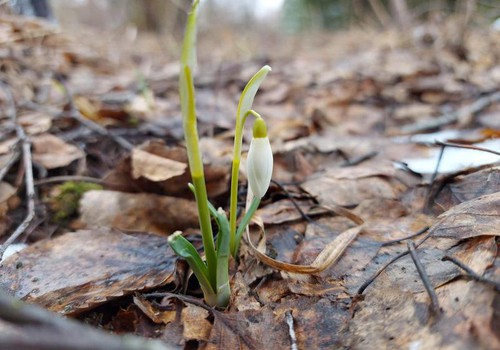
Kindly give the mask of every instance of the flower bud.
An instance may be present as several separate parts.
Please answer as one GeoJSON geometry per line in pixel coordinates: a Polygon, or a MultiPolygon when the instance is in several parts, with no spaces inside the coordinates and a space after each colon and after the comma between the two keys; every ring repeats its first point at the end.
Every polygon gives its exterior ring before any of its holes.
{"type": "Polygon", "coordinates": [[[250,188],[256,197],[261,198],[265,195],[270,184],[273,168],[273,156],[269,140],[267,136],[267,126],[262,118],[257,118],[254,123],[253,128],[253,137],[250,146],[247,159],[247,175],[250,188]]]}

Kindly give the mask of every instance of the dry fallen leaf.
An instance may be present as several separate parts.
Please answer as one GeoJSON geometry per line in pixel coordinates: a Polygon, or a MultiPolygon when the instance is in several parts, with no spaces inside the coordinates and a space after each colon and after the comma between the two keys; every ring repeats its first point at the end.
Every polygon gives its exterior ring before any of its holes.
{"type": "Polygon", "coordinates": [[[393,180],[396,173],[392,166],[381,166],[379,169],[376,163],[370,166],[361,166],[341,168],[332,168],[322,173],[312,175],[308,180],[301,185],[303,189],[318,199],[321,204],[333,204],[343,206],[351,206],[356,205],[367,199],[395,199],[405,188],[400,183],[393,180]]]}
{"type": "Polygon", "coordinates": [[[67,233],[54,239],[39,241],[3,262],[0,272],[0,284],[18,298],[44,306],[50,310],[72,315],[80,313],[114,298],[129,294],[135,291],[161,286],[172,281],[176,257],[168,245],[167,239],[160,236],[147,234],[125,234],[116,230],[104,229],[94,229],[67,233]]]}
{"type": "Polygon", "coordinates": [[[25,131],[28,135],[32,135],[39,134],[49,131],[49,130],[52,125],[52,121],[53,117],[47,114],[42,113],[38,112],[34,112],[25,114],[17,118],[21,126],[22,125],[25,131]]]}
{"type": "Polygon", "coordinates": [[[198,227],[198,216],[195,203],[186,199],[145,193],[126,193],[114,191],[101,191],[93,190],[85,193],[80,201],[79,210],[81,214],[80,221],[88,227],[102,226],[107,227],[113,227],[121,230],[150,232],[160,234],[169,234],[175,231],[198,227]]]}
{"type": "Polygon", "coordinates": [[[500,236],[499,228],[500,224],[500,192],[495,193],[486,195],[462,203],[453,207],[439,216],[440,219],[430,230],[434,236],[462,239],[484,235],[500,236]]]}
{"type": "Polygon", "coordinates": [[[43,134],[30,138],[33,146],[33,161],[48,169],[52,169],[67,166],[73,161],[84,157],[86,155],[77,147],[65,142],[60,138],[50,134],[43,134]]]}
{"type": "Polygon", "coordinates": [[[492,166],[463,176],[456,177],[452,181],[446,182],[434,201],[442,210],[447,210],[454,206],[466,201],[488,194],[492,194],[496,192],[500,189],[500,167],[496,166],[492,166]]]}
{"type": "Polygon", "coordinates": [[[170,178],[184,174],[188,164],[155,155],[140,149],[134,148],[131,153],[132,171],[132,175],[135,180],[141,176],[149,180],[157,182],[160,181],[164,181],[170,178]]]}
{"type": "MultiPolygon", "coordinates": [[[[189,189],[187,184],[192,181],[190,171],[184,171],[179,175],[173,175],[179,173],[181,168],[186,166],[188,159],[186,149],[180,146],[166,146],[162,140],[150,140],[141,145],[137,149],[147,153],[147,157],[140,152],[134,169],[133,159],[134,153],[120,162],[116,168],[108,174],[105,178],[106,183],[112,184],[114,188],[120,189],[125,192],[149,192],[169,195],[187,198],[194,198],[192,193],[189,189]],[[145,162],[149,169],[140,169],[140,162],[145,162]],[[164,167],[169,167],[172,165],[174,169],[166,170],[160,170],[164,167]],[[169,177],[164,180],[160,179],[165,176],[169,177]],[[149,180],[148,173],[153,178],[149,180]],[[135,177],[134,170],[137,175],[143,175],[135,177]],[[158,162],[161,166],[157,167],[158,162]]],[[[228,182],[230,171],[230,165],[224,158],[222,161],[205,164],[205,176],[209,198],[210,197],[218,196],[228,191],[228,182]]]]}
{"type": "Polygon", "coordinates": [[[208,340],[212,328],[212,324],[208,321],[209,313],[206,309],[200,307],[195,305],[187,304],[185,308],[182,310],[183,332],[183,336],[185,340],[194,340],[204,342],[208,340]]]}
{"type": "Polygon", "coordinates": [[[210,337],[207,343],[206,349],[213,350],[224,348],[229,349],[253,350],[260,349],[275,349],[277,350],[290,348],[287,326],[282,317],[277,318],[273,311],[270,307],[266,307],[259,310],[248,310],[241,312],[232,313],[230,312],[226,313],[214,311],[214,324],[211,330],[210,337]]]}
{"type": "Polygon", "coordinates": [[[133,301],[134,303],[149,319],[158,324],[161,323],[167,324],[175,321],[177,312],[175,309],[171,310],[158,310],[158,308],[154,306],[152,302],[149,301],[145,298],[139,294],[134,296],[133,301]]]}

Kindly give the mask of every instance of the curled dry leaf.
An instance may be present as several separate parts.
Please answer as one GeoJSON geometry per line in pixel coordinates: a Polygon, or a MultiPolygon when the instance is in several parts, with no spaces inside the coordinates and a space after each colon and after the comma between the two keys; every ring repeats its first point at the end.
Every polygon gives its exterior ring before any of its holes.
{"type": "Polygon", "coordinates": [[[172,281],[176,258],[175,254],[168,246],[167,239],[157,235],[141,234],[128,235],[115,230],[104,229],[84,230],[65,234],[55,239],[39,241],[3,262],[0,274],[0,284],[18,298],[44,306],[50,310],[72,315],[85,311],[114,298],[129,294],[135,291],[161,286],[172,281]]]}
{"type": "Polygon", "coordinates": [[[447,210],[454,206],[459,204],[487,194],[492,194],[496,192],[500,189],[500,166],[493,166],[465,175],[454,178],[453,181],[445,183],[444,187],[439,193],[435,201],[443,210],[447,210]]]}
{"type": "MultiPolygon", "coordinates": [[[[188,160],[186,148],[178,146],[171,147],[165,145],[163,141],[159,140],[151,140],[139,146],[135,149],[141,152],[135,152],[135,170],[134,167],[134,150],[130,157],[126,158],[112,171],[105,177],[105,182],[111,184],[115,188],[125,192],[148,192],[164,194],[192,199],[193,195],[186,184],[192,181],[189,171],[185,171],[188,160]],[[146,165],[149,169],[141,169],[141,162],[146,165]],[[182,167],[185,170],[179,174],[182,167]],[[173,167],[168,169],[160,169],[169,167],[173,167]],[[161,178],[167,176],[165,180],[161,178]]],[[[220,163],[215,161],[205,165],[205,175],[209,197],[217,196],[227,192],[230,166],[224,159],[220,163]]]]}
{"type": "Polygon", "coordinates": [[[48,169],[52,169],[67,166],[73,161],[84,157],[86,155],[77,147],[67,143],[58,137],[50,134],[44,134],[32,137],[31,140],[33,147],[33,161],[48,169]]]}
{"type": "Polygon", "coordinates": [[[187,167],[187,163],[180,162],[159,156],[140,149],[134,148],[131,154],[132,175],[135,180],[141,176],[147,179],[155,182],[164,181],[170,178],[184,174],[187,167]]]}
{"type": "Polygon", "coordinates": [[[462,203],[452,208],[439,216],[440,220],[436,224],[431,227],[430,231],[435,236],[462,239],[484,235],[500,236],[499,228],[500,224],[500,191],[496,193],[485,195],[462,203]]]}
{"type": "Polygon", "coordinates": [[[339,214],[348,218],[359,225],[343,232],[336,237],[333,241],[326,245],[310,265],[300,265],[288,263],[274,259],[264,253],[260,247],[264,246],[266,239],[262,221],[259,217],[254,220],[260,227],[262,231],[263,238],[259,244],[259,247],[255,247],[250,237],[249,231],[247,228],[247,240],[251,250],[258,259],[265,264],[275,269],[293,274],[317,274],[325,270],[337,262],[345,251],[356,238],[363,229],[363,220],[353,213],[343,208],[337,207],[339,214]]]}

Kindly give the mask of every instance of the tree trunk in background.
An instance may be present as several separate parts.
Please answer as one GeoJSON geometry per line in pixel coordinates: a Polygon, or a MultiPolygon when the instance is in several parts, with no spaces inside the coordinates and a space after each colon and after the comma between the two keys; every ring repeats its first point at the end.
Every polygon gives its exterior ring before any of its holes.
{"type": "Polygon", "coordinates": [[[53,18],[51,9],[50,5],[47,0],[11,0],[10,3],[12,7],[15,12],[21,15],[32,16],[40,17],[48,19],[52,19],[53,18]]]}
{"type": "Polygon", "coordinates": [[[151,31],[160,34],[168,33],[176,36],[182,33],[184,28],[191,2],[190,0],[179,0],[175,1],[157,0],[127,0],[127,10],[129,21],[136,25],[139,30],[151,31]]]}
{"type": "Polygon", "coordinates": [[[412,17],[408,8],[406,0],[391,0],[390,3],[392,13],[398,27],[404,30],[406,28],[411,28],[412,17]]]}

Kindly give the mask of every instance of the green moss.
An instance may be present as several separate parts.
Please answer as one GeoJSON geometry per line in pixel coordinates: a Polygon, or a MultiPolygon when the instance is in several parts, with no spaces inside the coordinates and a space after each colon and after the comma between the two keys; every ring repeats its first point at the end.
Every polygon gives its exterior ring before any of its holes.
{"type": "Polygon", "coordinates": [[[76,215],[78,210],[79,201],[85,192],[92,190],[102,190],[102,186],[97,184],[85,182],[77,182],[69,181],[59,186],[59,192],[52,200],[51,206],[54,213],[53,221],[60,223],[65,221],[76,215]]]}

